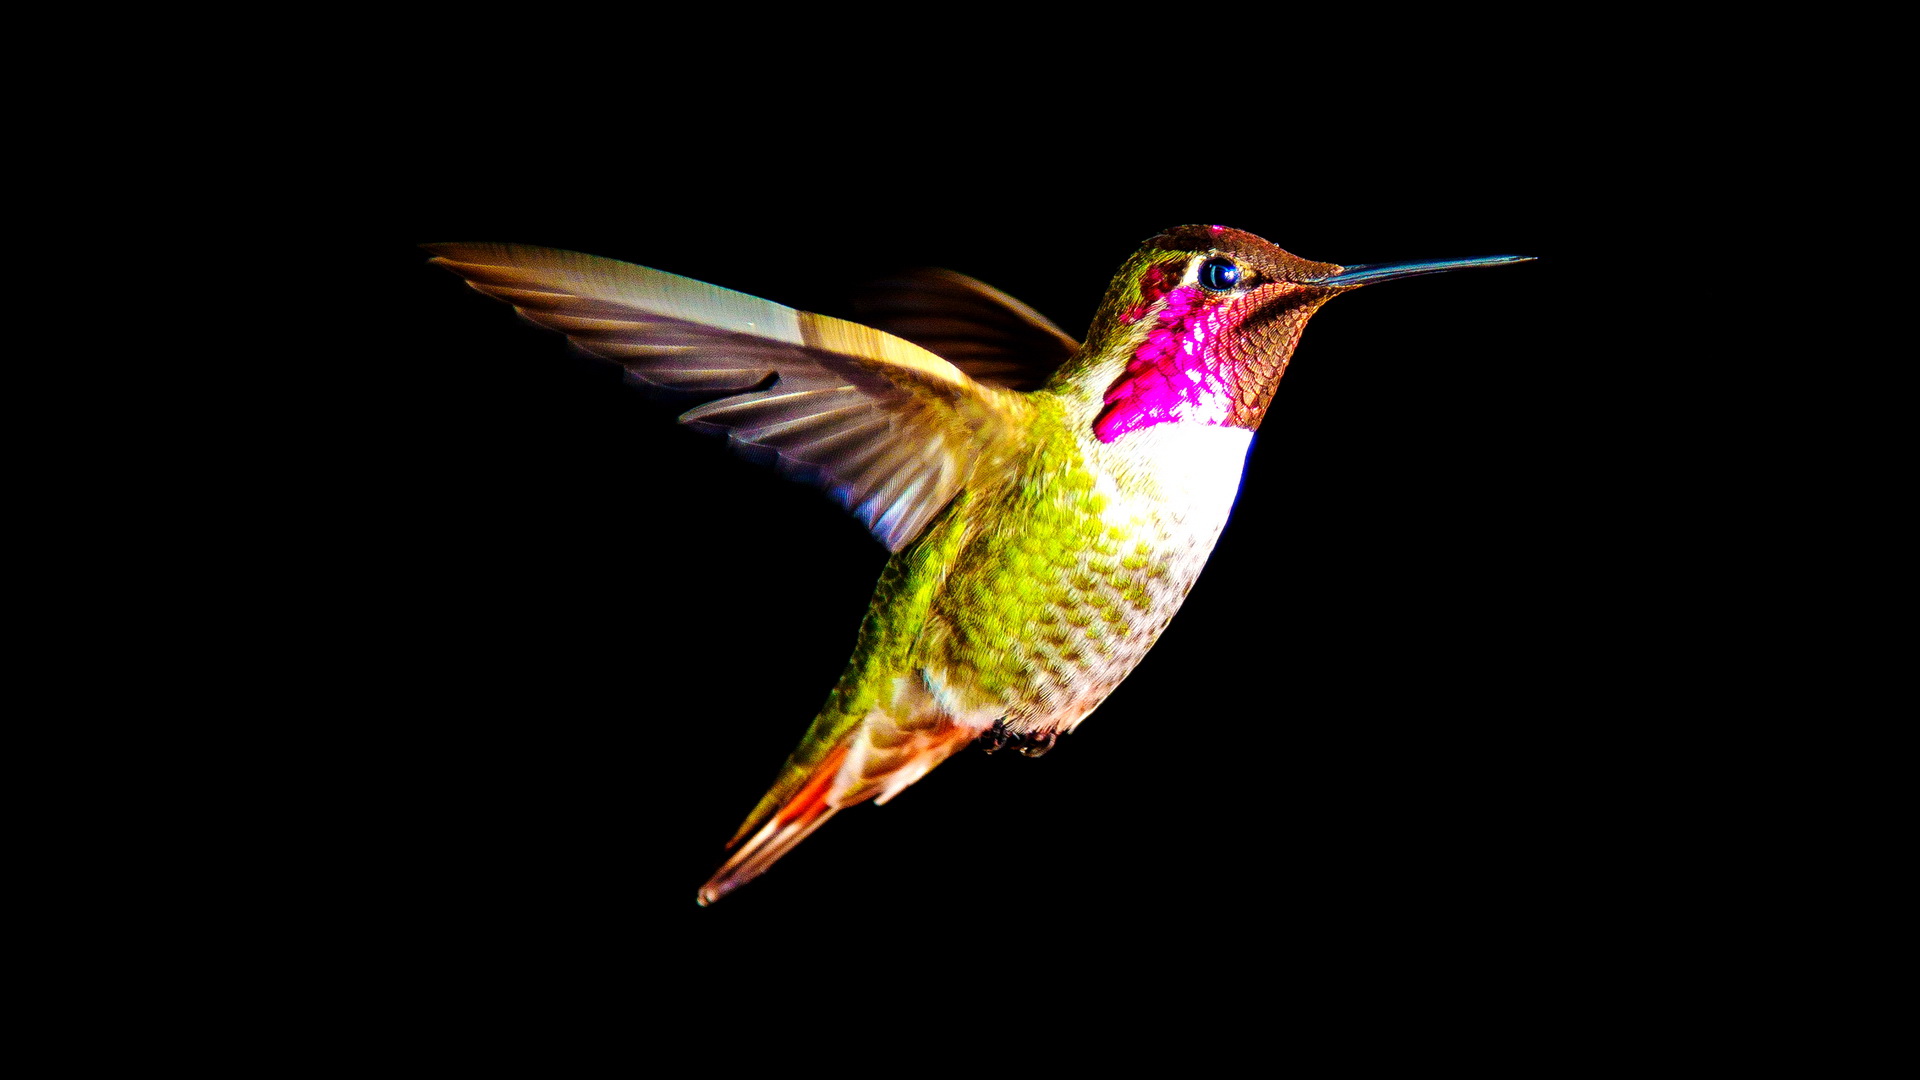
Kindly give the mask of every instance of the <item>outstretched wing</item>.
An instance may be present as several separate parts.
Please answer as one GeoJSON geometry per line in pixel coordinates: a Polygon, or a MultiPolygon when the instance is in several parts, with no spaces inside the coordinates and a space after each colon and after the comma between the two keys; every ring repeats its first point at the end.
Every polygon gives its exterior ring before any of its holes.
{"type": "Polygon", "coordinates": [[[948,360],[971,377],[987,385],[1022,391],[1040,388],[1080,347],[1079,343],[1031,307],[978,280],[950,270],[926,268],[907,271],[869,283],[855,302],[856,315],[865,323],[911,341],[948,360]]]}
{"type": "Polygon", "coordinates": [[[952,498],[983,456],[1003,450],[1017,436],[1030,405],[1019,395],[983,384],[919,345],[866,326],[798,310],[662,271],[569,251],[508,244],[451,243],[423,245],[439,263],[482,292],[509,303],[531,320],[562,332],[586,350],[618,362],[646,384],[728,395],[683,414],[682,422],[726,431],[733,442],[774,451],[784,465],[821,483],[892,551],[903,549],[952,498]]]}

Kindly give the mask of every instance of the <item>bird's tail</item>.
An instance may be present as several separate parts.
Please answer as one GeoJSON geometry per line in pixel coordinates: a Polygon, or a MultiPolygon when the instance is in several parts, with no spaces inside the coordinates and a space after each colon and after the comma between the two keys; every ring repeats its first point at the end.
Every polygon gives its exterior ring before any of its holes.
{"type": "Polygon", "coordinates": [[[758,876],[841,809],[873,798],[882,804],[980,734],[978,729],[936,714],[903,724],[877,711],[847,728],[816,761],[803,761],[801,750],[790,758],[781,777],[729,843],[733,853],[700,890],[697,899],[703,907],[758,876]]]}

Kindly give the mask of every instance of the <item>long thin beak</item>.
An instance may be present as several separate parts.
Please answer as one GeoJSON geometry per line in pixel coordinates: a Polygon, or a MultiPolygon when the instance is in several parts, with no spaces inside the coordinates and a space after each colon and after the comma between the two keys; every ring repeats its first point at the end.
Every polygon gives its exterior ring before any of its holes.
{"type": "Polygon", "coordinates": [[[1533,256],[1500,255],[1494,256],[1433,261],[1358,265],[1348,266],[1321,280],[1320,284],[1341,288],[1354,287],[1414,276],[1437,273],[1466,268],[1506,264],[1533,260],[1533,256]]]}

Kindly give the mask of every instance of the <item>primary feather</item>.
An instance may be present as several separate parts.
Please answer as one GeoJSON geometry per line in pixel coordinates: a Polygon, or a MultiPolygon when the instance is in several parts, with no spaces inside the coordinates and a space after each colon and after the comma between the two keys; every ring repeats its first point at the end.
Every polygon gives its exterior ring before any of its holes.
{"type": "Polygon", "coordinates": [[[530,320],[563,332],[583,349],[620,363],[638,380],[670,389],[727,394],[684,414],[683,422],[725,432],[735,443],[772,450],[794,472],[812,478],[857,516],[889,550],[898,551],[913,540],[962,487],[982,456],[1015,435],[1026,406],[1018,395],[980,382],[925,348],[881,330],[796,309],[658,270],[573,252],[510,244],[448,243],[426,245],[436,263],[463,277],[473,288],[511,304],[530,320]]]}

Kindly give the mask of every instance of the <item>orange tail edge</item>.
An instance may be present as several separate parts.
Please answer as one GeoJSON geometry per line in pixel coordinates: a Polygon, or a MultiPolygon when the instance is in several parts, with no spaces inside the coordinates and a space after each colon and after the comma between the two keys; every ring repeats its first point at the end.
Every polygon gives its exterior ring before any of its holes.
{"type": "Polygon", "coordinates": [[[840,808],[827,803],[828,796],[848,752],[848,740],[842,739],[813,770],[806,783],[749,839],[736,850],[699,891],[697,899],[700,906],[706,906],[761,874],[786,853],[834,815],[840,808]]]}

